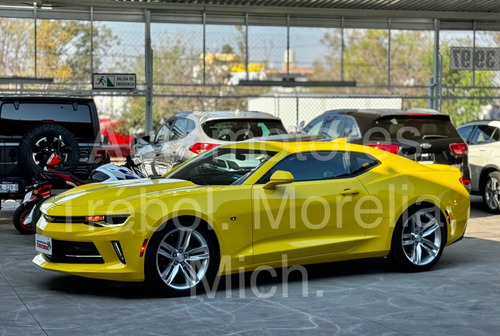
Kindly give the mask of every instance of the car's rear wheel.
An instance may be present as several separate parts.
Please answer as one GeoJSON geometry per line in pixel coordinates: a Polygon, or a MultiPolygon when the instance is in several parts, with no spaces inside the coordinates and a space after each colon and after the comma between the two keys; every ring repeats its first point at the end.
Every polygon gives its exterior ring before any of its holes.
{"type": "Polygon", "coordinates": [[[405,271],[414,272],[430,270],[437,263],[441,256],[446,242],[446,228],[439,209],[433,206],[429,207],[422,206],[411,208],[406,211],[397,222],[392,239],[391,250],[388,257],[397,267],[405,271]]]}
{"type": "Polygon", "coordinates": [[[17,231],[22,234],[34,234],[35,232],[33,222],[29,224],[26,224],[25,221],[27,217],[33,208],[33,203],[25,203],[27,204],[22,204],[18,207],[16,209],[13,215],[13,224],[17,231]]]}
{"type": "Polygon", "coordinates": [[[487,210],[492,213],[499,214],[500,212],[500,172],[496,171],[489,173],[487,178],[483,185],[482,190],[483,202],[487,210]]]}
{"type": "Polygon", "coordinates": [[[145,263],[145,272],[146,280],[159,294],[167,296],[176,296],[193,295],[211,286],[218,270],[219,258],[218,245],[213,234],[201,225],[196,225],[189,223],[176,224],[171,223],[161,230],[155,233],[148,244],[145,263]]]}

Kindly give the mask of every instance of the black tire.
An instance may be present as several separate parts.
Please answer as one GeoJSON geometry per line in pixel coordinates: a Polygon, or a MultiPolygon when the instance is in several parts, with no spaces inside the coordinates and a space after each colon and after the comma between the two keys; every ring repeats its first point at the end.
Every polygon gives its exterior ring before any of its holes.
{"type": "Polygon", "coordinates": [[[176,224],[170,223],[154,234],[148,244],[145,259],[145,275],[146,281],[158,294],[170,297],[192,295],[211,287],[217,274],[220,258],[219,247],[213,231],[208,231],[201,223],[197,224],[188,223],[176,224]]]}
{"type": "Polygon", "coordinates": [[[494,171],[489,173],[481,188],[481,191],[483,199],[483,203],[486,210],[492,213],[496,214],[500,214],[500,172],[494,171]]]}
{"type": "Polygon", "coordinates": [[[19,148],[19,153],[18,164],[27,174],[34,175],[43,170],[47,165],[47,161],[51,154],[55,152],[62,161],[60,165],[71,170],[75,168],[79,161],[80,152],[78,143],[72,133],[63,126],[55,124],[43,124],[33,128],[25,134],[20,143],[19,148]]]}
{"type": "Polygon", "coordinates": [[[410,272],[417,272],[430,270],[439,260],[442,254],[446,241],[447,233],[446,226],[441,212],[436,206],[420,206],[408,209],[401,217],[398,221],[394,230],[391,245],[391,249],[388,258],[395,266],[403,271],[410,272]]]}
{"type": "Polygon", "coordinates": [[[35,233],[34,226],[33,224],[24,224],[24,221],[29,214],[33,208],[34,204],[32,203],[27,203],[25,204],[21,204],[15,211],[13,217],[13,224],[16,229],[19,233],[27,235],[28,234],[33,234],[35,233]]]}

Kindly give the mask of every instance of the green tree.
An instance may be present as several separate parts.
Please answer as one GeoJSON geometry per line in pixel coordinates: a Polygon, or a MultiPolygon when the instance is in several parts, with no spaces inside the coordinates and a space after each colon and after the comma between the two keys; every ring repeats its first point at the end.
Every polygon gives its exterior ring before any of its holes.
{"type": "MultiPolygon", "coordinates": [[[[231,62],[216,59],[214,54],[210,60],[205,62],[206,67],[203,71],[203,55],[196,51],[191,49],[189,40],[180,34],[164,40],[163,44],[154,46],[153,75],[154,81],[153,124],[154,130],[158,130],[162,123],[175,112],[190,110],[206,111],[211,110],[227,110],[244,109],[246,105],[246,99],[233,98],[235,88],[227,84],[231,69],[231,62]],[[205,75],[205,83],[202,82],[205,75]]],[[[144,98],[134,96],[130,101],[130,109],[123,117],[129,121],[127,127],[138,129],[143,128],[145,124],[144,98]]],[[[137,58],[134,69],[139,78],[144,75],[145,67],[143,58],[137,58]]],[[[221,52],[234,53],[233,49],[228,46],[221,46],[221,52]]],[[[236,54],[235,60],[240,57],[236,54]]]]}
{"type": "MultiPolygon", "coordinates": [[[[474,86],[472,86],[472,71],[468,70],[450,70],[450,60],[449,43],[445,42],[441,47],[442,63],[442,73],[443,79],[442,84],[445,88],[443,90],[442,95],[449,98],[443,99],[441,108],[442,112],[449,114],[454,124],[458,126],[466,122],[473,120],[478,119],[482,112],[481,105],[486,105],[488,102],[486,98],[480,98],[490,96],[491,92],[489,88],[495,85],[496,75],[494,71],[475,71],[474,86]]],[[[458,45],[470,45],[470,41],[465,40],[461,40],[458,45]]]]}
{"type": "MultiPolygon", "coordinates": [[[[406,95],[410,92],[415,96],[426,96],[429,90],[425,88],[433,74],[433,58],[434,38],[432,32],[426,31],[391,31],[390,82],[387,77],[388,34],[388,30],[369,30],[349,29],[344,36],[344,79],[357,81],[358,85],[363,86],[364,93],[406,95]]],[[[475,86],[472,85],[472,70],[450,70],[449,45],[448,41],[441,41],[440,50],[442,57],[442,82],[443,90],[442,94],[446,99],[442,99],[441,112],[449,114],[456,126],[464,122],[479,118],[481,106],[488,102],[480,97],[488,96],[492,94],[487,87],[495,86],[495,71],[475,71],[475,86]]],[[[314,79],[327,80],[338,80],[341,72],[341,52],[342,38],[341,31],[336,29],[325,35],[321,42],[329,48],[329,54],[315,63],[314,79]]],[[[428,102],[423,99],[410,101],[408,107],[428,107],[428,102]]],[[[471,41],[463,40],[454,41],[459,45],[471,45],[471,41]]],[[[343,92],[351,92],[355,89],[344,89],[343,92]]]]}
{"type": "Polygon", "coordinates": [[[0,18],[0,63],[3,76],[53,77],[56,82],[71,82],[90,83],[91,75],[90,63],[91,53],[91,38],[93,34],[94,64],[100,64],[99,50],[107,48],[117,41],[108,27],[95,25],[91,35],[90,23],[81,21],[51,20],[38,20],[37,25],[37,35],[35,39],[34,20],[6,19],[0,18]],[[37,70],[35,75],[35,57],[37,70]],[[35,40],[37,54],[35,55],[35,40]]]}
{"type": "Polygon", "coordinates": [[[14,19],[0,18],[0,76],[7,77],[17,76],[18,77],[33,76],[33,60],[34,50],[30,46],[33,39],[33,20],[14,19]]]}

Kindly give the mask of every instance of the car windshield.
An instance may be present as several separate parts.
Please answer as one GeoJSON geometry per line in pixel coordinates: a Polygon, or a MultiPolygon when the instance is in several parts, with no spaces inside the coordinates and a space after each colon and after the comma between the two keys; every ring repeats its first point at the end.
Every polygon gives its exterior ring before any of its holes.
{"type": "Polygon", "coordinates": [[[210,120],[204,123],[202,127],[204,132],[211,138],[214,139],[226,141],[240,141],[256,137],[269,136],[274,135],[285,134],[287,133],[281,121],[272,119],[223,119],[219,120],[210,120]]]}
{"type": "Polygon", "coordinates": [[[275,152],[247,149],[223,148],[218,148],[199,155],[178,169],[165,177],[169,178],[187,180],[200,185],[221,185],[240,184],[258,168],[276,154],[275,152]]]}
{"type": "Polygon", "coordinates": [[[406,116],[392,116],[390,117],[384,117],[377,119],[373,124],[369,136],[369,140],[390,140],[386,138],[388,136],[392,139],[400,139],[398,138],[417,140],[452,138],[458,138],[460,137],[457,131],[451,122],[446,118],[439,116],[426,117],[406,116]]]}

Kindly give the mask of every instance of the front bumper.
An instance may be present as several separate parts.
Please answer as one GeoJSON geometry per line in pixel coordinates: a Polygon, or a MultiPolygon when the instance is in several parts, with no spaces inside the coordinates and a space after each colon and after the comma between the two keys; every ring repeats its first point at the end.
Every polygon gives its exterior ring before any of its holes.
{"type": "Polygon", "coordinates": [[[33,263],[44,269],[91,278],[120,281],[135,282],[144,281],[144,255],[140,253],[144,243],[145,237],[137,237],[123,227],[104,228],[91,226],[81,223],[49,223],[42,216],[37,225],[37,234],[52,238],[53,247],[51,256],[40,253],[33,258],[33,263]]]}

